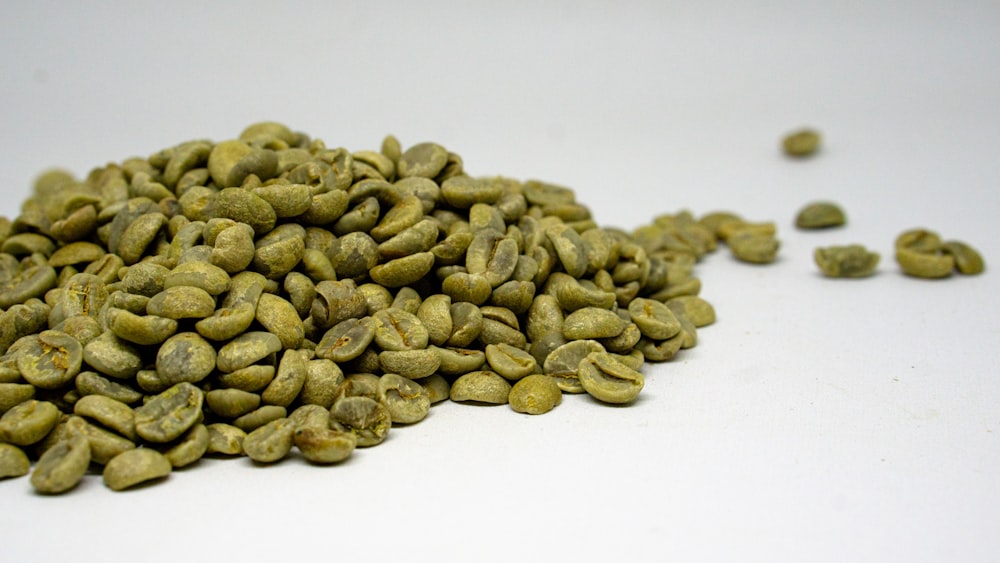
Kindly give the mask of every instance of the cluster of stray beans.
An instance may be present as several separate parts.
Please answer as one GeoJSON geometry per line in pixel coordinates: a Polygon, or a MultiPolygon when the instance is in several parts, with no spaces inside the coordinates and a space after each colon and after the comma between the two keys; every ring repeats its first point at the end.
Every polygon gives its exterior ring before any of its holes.
{"type": "Polygon", "coordinates": [[[726,238],[743,245],[748,261],[773,260],[773,231],[722,213],[696,219],[686,212],[662,216],[632,232],[598,227],[571,190],[543,182],[467,176],[459,156],[432,142],[405,149],[390,135],[378,151],[348,152],[275,123],[255,123],[227,142],[189,141],[149,156],[95,169],[82,181],[58,170],[40,176],[19,217],[0,226],[0,478],[26,475],[40,493],[62,493],[97,468],[108,488],[119,490],[160,478],[205,456],[244,456],[269,464],[295,453],[316,464],[338,463],[358,448],[380,444],[393,426],[417,423],[441,400],[508,405],[517,412],[539,414],[559,406],[563,393],[587,393],[602,403],[630,403],[643,387],[643,362],[668,360],[697,343],[697,329],[715,321],[713,306],[698,296],[701,284],[691,271],[700,257],[726,238]]]}

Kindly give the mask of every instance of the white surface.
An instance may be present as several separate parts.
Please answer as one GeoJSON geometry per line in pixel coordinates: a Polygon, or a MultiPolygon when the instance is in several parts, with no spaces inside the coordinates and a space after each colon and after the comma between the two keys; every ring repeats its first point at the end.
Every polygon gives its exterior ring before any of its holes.
{"type": "Polygon", "coordinates": [[[525,418],[507,409],[443,404],[419,425],[393,430],[388,442],[334,468],[315,468],[293,459],[262,470],[246,461],[207,461],[171,476],[168,483],[124,494],[110,493],[94,475],[72,494],[51,499],[35,496],[26,478],[0,482],[0,541],[3,561],[286,560],[307,556],[347,561],[597,560],[818,561],[991,561],[1000,550],[1000,409],[997,215],[1000,211],[1000,10],[994,2],[838,2],[790,2],[606,3],[519,3],[218,3],[0,4],[0,184],[3,214],[13,217],[35,174],[53,164],[84,174],[95,165],[148,153],[190,138],[229,139],[252,121],[274,119],[348,149],[377,148],[383,135],[394,132],[405,144],[434,139],[462,155],[470,172],[546,179],[573,187],[602,224],[633,227],[664,211],[729,209],[780,223],[782,259],[770,268],[737,264],[723,250],[701,264],[702,294],[717,307],[719,322],[700,331],[699,345],[668,364],[648,367],[642,399],[628,408],[609,408],[577,395],[546,416],[525,418]],[[902,277],[890,254],[893,237],[919,225],[977,245],[989,263],[986,275],[931,282],[902,277]],[[861,241],[884,255],[879,276],[863,281],[823,280],[810,260],[813,246],[861,241]],[[849,227],[824,233],[797,233],[790,223],[799,206],[818,198],[835,198],[849,211],[849,227]],[[782,133],[807,123],[827,135],[823,153],[806,163],[784,159],[776,147],[782,133]]]}

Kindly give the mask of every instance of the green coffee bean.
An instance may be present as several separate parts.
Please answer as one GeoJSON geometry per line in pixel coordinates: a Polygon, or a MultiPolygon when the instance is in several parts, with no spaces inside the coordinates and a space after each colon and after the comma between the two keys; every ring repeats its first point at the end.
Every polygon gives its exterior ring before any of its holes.
{"type": "Polygon", "coordinates": [[[819,229],[839,226],[844,225],[846,221],[846,217],[843,211],[837,204],[830,202],[816,202],[806,206],[799,211],[795,219],[795,226],[802,229],[819,229]]]}
{"type": "Polygon", "coordinates": [[[757,264],[765,264],[773,262],[776,258],[777,252],[780,246],[779,241],[772,236],[740,231],[728,237],[727,242],[734,257],[745,262],[757,264]]]}
{"type": "Polygon", "coordinates": [[[436,374],[420,380],[420,384],[426,391],[431,404],[432,405],[443,401],[449,399],[450,395],[450,383],[441,374],[436,374]]]}
{"type": "Polygon", "coordinates": [[[138,315],[124,309],[108,308],[108,327],[113,334],[121,339],[140,345],[152,345],[159,344],[177,332],[178,324],[177,320],[153,315],[138,315]]]}
{"type": "Polygon", "coordinates": [[[225,423],[214,423],[207,426],[209,442],[206,450],[206,454],[215,454],[233,456],[239,455],[243,453],[242,443],[246,436],[245,432],[239,428],[225,423]]]}
{"type": "Polygon", "coordinates": [[[138,349],[115,336],[112,332],[106,331],[83,347],[83,361],[102,374],[118,379],[128,379],[135,376],[143,366],[143,360],[138,349]]]}
{"type": "Polygon", "coordinates": [[[195,329],[200,335],[209,340],[220,341],[232,339],[247,330],[256,318],[256,307],[254,303],[248,302],[241,302],[231,307],[223,307],[215,311],[210,315],[196,322],[195,329]]]}
{"type": "Polygon", "coordinates": [[[389,412],[392,423],[410,424],[418,422],[427,416],[431,402],[428,392],[418,383],[407,378],[393,373],[386,373],[380,377],[377,389],[379,402],[385,405],[389,412]]]}
{"type": "Polygon", "coordinates": [[[329,409],[318,405],[305,404],[296,409],[287,417],[296,430],[304,428],[329,428],[330,414],[329,409]]]}
{"type": "Polygon", "coordinates": [[[0,440],[12,444],[20,446],[27,446],[40,441],[57,425],[60,413],[58,408],[52,402],[29,399],[6,411],[0,418],[0,440]]]}
{"type": "Polygon", "coordinates": [[[602,309],[610,309],[615,303],[615,294],[609,291],[605,291],[595,287],[589,288],[584,286],[577,280],[562,272],[554,272],[549,278],[545,288],[545,292],[556,297],[560,306],[565,310],[572,311],[588,307],[594,307],[602,309]]]}
{"type": "Polygon", "coordinates": [[[895,244],[896,248],[904,248],[915,252],[926,253],[934,253],[940,251],[943,245],[943,241],[938,233],[925,229],[917,228],[905,231],[896,237],[895,244]]]}
{"type": "Polygon", "coordinates": [[[589,355],[579,363],[578,376],[580,382],[588,394],[599,400],[610,403],[627,403],[633,401],[638,395],[644,385],[644,379],[641,373],[632,369],[605,352],[596,352],[589,355]]]}
{"type": "Polygon", "coordinates": [[[391,304],[390,308],[400,309],[415,316],[422,302],[422,298],[418,292],[412,288],[408,287],[401,287],[398,291],[391,304]]]}
{"type": "Polygon", "coordinates": [[[438,144],[429,143],[420,143],[409,148],[399,156],[396,168],[400,178],[414,177],[433,178],[438,175],[448,162],[448,152],[438,144]]]}
{"type": "Polygon", "coordinates": [[[335,401],[345,397],[366,397],[377,400],[378,398],[378,390],[379,376],[368,372],[355,372],[346,376],[338,389],[335,401]]]}
{"type": "Polygon", "coordinates": [[[197,424],[189,430],[180,438],[178,442],[163,452],[164,455],[169,462],[172,468],[181,468],[192,464],[199,460],[207,452],[210,439],[209,432],[205,425],[201,424],[197,424]]]}
{"type": "Polygon", "coordinates": [[[436,242],[439,231],[437,222],[432,219],[423,219],[388,239],[378,245],[378,255],[383,259],[392,259],[404,257],[416,253],[430,251],[436,242]]]}
{"type": "Polygon", "coordinates": [[[84,356],[83,348],[77,340],[60,331],[46,330],[27,340],[17,359],[17,366],[25,380],[36,387],[47,389],[56,389],[72,380],[80,370],[84,356]]]}
{"type": "MultiPolygon", "coordinates": [[[[0,351],[7,351],[17,341],[23,337],[31,336],[48,327],[48,320],[51,310],[49,306],[37,299],[32,299],[23,304],[15,304],[0,314],[0,351]]],[[[12,367],[16,368],[16,361],[12,367]]]]}
{"type": "Polygon", "coordinates": [[[983,272],[985,268],[983,259],[980,253],[975,249],[966,243],[959,241],[947,241],[942,244],[942,251],[954,258],[956,268],[959,273],[967,275],[975,275],[983,272]]]}
{"type": "Polygon", "coordinates": [[[391,414],[386,406],[373,399],[366,397],[355,396],[341,398],[336,401],[331,409],[331,429],[342,432],[351,432],[355,434],[358,447],[368,447],[376,445],[385,440],[391,427],[391,414]]]}
{"type": "Polygon", "coordinates": [[[316,352],[317,357],[331,360],[338,363],[343,363],[354,359],[361,355],[375,337],[376,329],[375,321],[370,317],[345,319],[328,330],[316,347],[316,352]]]}
{"type": "Polygon", "coordinates": [[[265,365],[255,364],[227,373],[220,373],[216,375],[218,381],[223,387],[239,389],[250,392],[258,392],[265,388],[274,378],[276,371],[275,365],[265,365]]]}
{"type": "Polygon", "coordinates": [[[73,411],[76,415],[97,421],[101,425],[118,433],[132,441],[137,439],[135,427],[135,414],[132,408],[125,404],[111,398],[99,395],[87,395],[79,399],[73,406],[73,411]]]}
{"type": "Polygon", "coordinates": [[[215,389],[205,393],[205,402],[212,413],[225,418],[237,418],[253,411],[260,406],[261,398],[258,394],[235,388],[215,389]]]}
{"type": "MultiPolygon", "coordinates": [[[[373,197],[369,197],[356,205],[350,210],[340,216],[333,225],[331,230],[338,236],[342,236],[354,232],[367,232],[377,223],[381,209],[377,199],[373,197]]],[[[347,205],[347,197],[345,193],[344,198],[344,204],[347,205]]],[[[313,196],[315,200],[318,196],[313,196]]]]}
{"type": "Polygon", "coordinates": [[[584,389],[578,378],[578,371],[580,363],[591,353],[606,352],[601,344],[592,340],[577,340],[562,345],[554,349],[545,359],[543,365],[543,373],[553,377],[561,390],[568,393],[583,393],[584,389]]]}
{"type": "Polygon", "coordinates": [[[135,409],[135,423],[136,433],[144,440],[157,443],[170,442],[181,435],[201,419],[204,395],[201,390],[187,382],[181,382],[156,395],[143,405],[135,409]]]}
{"type": "MultiPolygon", "coordinates": [[[[121,280],[123,289],[129,293],[152,297],[163,290],[165,281],[170,272],[168,268],[150,261],[146,261],[130,266],[121,280]]],[[[95,276],[88,279],[95,280],[90,283],[98,283],[95,276]]]]}
{"type": "Polygon", "coordinates": [[[309,210],[312,204],[312,193],[308,185],[301,184],[276,184],[254,188],[253,193],[268,203],[274,211],[277,218],[286,218],[298,216],[309,210]]]}
{"type": "Polygon", "coordinates": [[[296,267],[302,259],[305,253],[305,230],[301,225],[288,223],[278,226],[257,240],[252,264],[255,270],[259,272],[269,279],[279,279],[296,267]]]}
{"type": "Polygon", "coordinates": [[[513,274],[516,267],[519,253],[517,242],[493,229],[482,229],[475,234],[467,250],[466,267],[469,275],[483,275],[491,287],[496,287],[508,280],[513,274]]]}
{"type": "Polygon", "coordinates": [[[495,372],[486,370],[468,372],[455,380],[451,387],[450,394],[451,400],[459,402],[471,402],[489,404],[507,404],[511,386],[505,379],[495,372]]]}
{"type": "Polygon", "coordinates": [[[560,404],[562,400],[562,392],[554,379],[550,376],[539,374],[531,374],[513,384],[509,396],[509,403],[512,409],[518,412],[529,414],[542,414],[550,411],[560,404]]]}
{"type": "Polygon", "coordinates": [[[86,371],[78,374],[74,380],[77,392],[82,396],[95,395],[105,396],[128,405],[133,405],[142,400],[143,394],[129,386],[121,383],[114,382],[91,371],[86,371]]]}
{"type": "Polygon", "coordinates": [[[508,309],[517,314],[523,314],[530,308],[535,294],[535,284],[530,281],[524,281],[510,280],[502,284],[494,289],[490,297],[490,303],[500,307],[508,309]]]}
{"type": "Polygon", "coordinates": [[[0,282],[0,308],[8,308],[16,304],[23,303],[32,298],[40,297],[55,286],[57,279],[55,269],[48,265],[30,265],[10,279],[0,282]]]}
{"type": "Polygon", "coordinates": [[[385,350],[379,353],[379,365],[384,373],[394,373],[412,379],[419,379],[433,374],[439,369],[441,360],[440,355],[433,349],[427,348],[416,350],[385,350]]]}
{"type": "Polygon", "coordinates": [[[821,137],[820,133],[812,129],[807,128],[794,131],[786,135],[782,141],[782,147],[786,155],[794,157],[804,157],[813,155],[818,150],[821,141],[821,137]]]}
{"type": "Polygon", "coordinates": [[[471,274],[462,272],[458,272],[447,276],[442,283],[442,291],[451,298],[454,303],[461,302],[467,302],[477,305],[484,303],[489,297],[491,293],[491,286],[489,281],[484,275],[478,274],[471,274]]]}
{"type": "Polygon", "coordinates": [[[634,349],[627,355],[611,353],[611,357],[619,361],[633,370],[639,371],[645,363],[645,358],[641,351],[634,349]]]}
{"type": "Polygon", "coordinates": [[[305,318],[309,316],[312,303],[316,296],[315,284],[306,276],[298,272],[291,272],[284,278],[283,287],[288,296],[288,300],[293,306],[300,319],[305,318]]]}
{"type": "Polygon", "coordinates": [[[469,232],[457,232],[448,235],[445,239],[430,248],[430,252],[434,254],[436,263],[443,265],[450,265],[458,263],[465,258],[467,250],[475,236],[469,232]]]}
{"type": "Polygon", "coordinates": [[[159,377],[163,382],[169,385],[181,382],[197,383],[205,378],[215,370],[217,355],[214,347],[198,334],[193,332],[183,332],[170,337],[160,347],[156,356],[156,370],[159,377]]]}
{"type": "Polygon", "coordinates": [[[311,307],[311,315],[318,328],[326,329],[350,318],[361,318],[367,314],[367,305],[363,294],[357,290],[356,284],[349,280],[342,281],[322,281],[316,285],[317,296],[311,307]]]}
{"type": "Polygon", "coordinates": [[[454,176],[441,183],[441,196],[451,206],[461,209],[467,209],[478,203],[492,204],[499,200],[504,191],[500,184],[491,182],[485,179],[479,179],[466,176],[454,176]]]}
{"type": "Polygon", "coordinates": [[[320,464],[331,464],[341,462],[349,457],[357,445],[358,438],[354,433],[345,431],[338,431],[327,428],[306,427],[295,430],[293,437],[293,442],[305,459],[313,463],[320,464]]]}
{"type": "Polygon", "coordinates": [[[169,475],[172,469],[170,461],[161,453],[151,448],[137,448],[132,450],[125,451],[108,461],[103,472],[103,480],[106,486],[115,491],[121,491],[139,484],[163,478],[169,475]]]}
{"type": "Polygon", "coordinates": [[[265,404],[276,404],[287,408],[298,396],[305,382],[309,352],[303,350],[287,349],[282,355],[275,377],[260,396],[265,404]]]}
{"type": "Polygon", "coordinates": [[[504,343],[487,345],[485,349],[485,357],[492,370],[506,379],[512,381],[516,381],[532,374],[541,373],[541,369],[534,357],[522,349],[504,343]]]}
{"type": "Polygon", "coordinates": [[[451,299],[445,294],[436,294],[424,299],[415,314],[427,331],[429,343],[438,346],[442,345],[452,336],[453,322],[451,314],[451,299]]]}
{"type": "Polygon", "coordinates": [[[80,241],[70,243],[60,248],[51,254],[48,260],[49,265],[55,268],[92,262],[101,258],[107,252],[99,245],[91,242],[80,241]]]}
{"type": "Polygon", "coordinates": [[[526,337],[520,330],[503,322],[489,318],[484,317],[482,323],[482,330],[477,340],[484,345],[497,344],[505,343],[518,348],[525,348],[527,345],[526,337]]]}
{"type": "Polygon", "coordinates": [[[201,289],[210,295],[215,296],[227,291],[229,287],[230,278],[226,271],[215,265],[205,262],[188,262],[177,266],[167,274],[163,281],[164,289],[189,286],[201,289]]]}
{"type": "Polygon", "coordinates": [[[215,310],[215,299],[207,292],[200,288],[189,286],[178,286],[168,288],[151,298],[146,310],[150,314],[177,320],[190,318],[195,319],[203,319],[212,315],[215,310]]]}
{"type": "Polygon", "coordinates": [[[897,247],[895,255],[897,262],[904,273],[910,276],[922,278],[942,278],[950,276],[955,268],[955,259],[953,255],[939,252],[923,252],[904,247],[897,247]]]}
{"type": "Polygon", "coordinates": [[[375,313],[372,317],[374,324],[374,340],[382,350],[411,350],[427,348],[429,340],[429,335],[427,330],[416,315],[399,309],[390,308],[375,313]]]}
{"type": "Polygon", "coordinates": [[[279,352],[282,348],[280,338],[269,332],[254,331],[244,333],[229,342],[219,349],[217,356],[217,366],[220,371],[228,373],[248,366],[264,359],[270,355],[279,352]]]}
{"type": "Polygon", "coordinates": [[[558,258],[566,273],[575,278],[581,277],[586,271],[588,264],[583,241],[579,234],[570,227],[564,224],[556,224],[546,229],[545,234],[552,244],[558,258]]]}
{"type": "Polygon", "coordinates": [[[860,245],[817,247],[814,252],[814,260],[824,274],[829,277],[838,277],[857,278],[871,276],[877,267],[880,257],[877,253],[870,252],[864,247],[860,245]]]}
{"type": "Polygon", "coordinates": [[[71,433],[48,449],[41,455],[29,479],[33,487],[37,492],[45,494],[58,494],[70,490],[80,482],[88,467],[91,460],[91,445],[87,437],[80,433],[71,433]]]}
{"type": "Polygon", "coordinates": [[[288,418],[279,418],[249,432],[243,442],[243,451],[253,460],[260,463],[273,463],[279,461],[287,456],[292,448],[295,429],[294,425],[288,418]]]}
{"type": "Polygon", "coordinates": [[[650,299],[637,298],[628,305],[628,311],[631,319],[635,323],[642,335],[650,339],[659,340],[670,338],[680,332],[680,324],[674,314],[664,303],[650,299]]]}
{"type": "Polygon", "coordinates": [[[287,416],[287,411],[284,407],[276,405],[264,405],[251,412],[237,418],[233,422],[234,426],[245,432],[250,432],[267,424],[276,420],[283,419],[287,416]]]}
{"type": "Polygon", "coordinates": [[[78,315],[66,319],[55,325],[52,329],[61,331],[78,341],[82,346],[86,346],[90,342],[102,334],[103,330],[99,322],[96,318],[88,316],[78,315]]]}
{"type": "Polygon", "coordinates": [[[563,336],[568,340],[581,340],[603,338],[612,338],[620,334],[624,329],[626,325],[625,321],[614,312],[609,310],[592,307],[586,307],[577,310],[566,316],[563,325],[563,336]]]}
{"type": "Polygon", "coordinates": [[[234,274],[247,268],[251,263],[255,255],[254,239],[254,228],[242,223],[237,223],[230,227],[225,229],[219,233],[215,239],[213,248],[210,257],[210,262],[230,274],[234,274]]]}
{"type": "Polygon", "coordinates": [[[256,311],[256,318],[260,324],[270,332],[278,337],[283,347],[295,349],[300,346],[305,336],[303,324],[293,305],[281,297],[270,294],[262,294],[259,300],[256,311]]]}
{"type": "Polygon", "coordinates": [[[4,479],[14,477],[19,477],[28,474],[30,470],[30,461],[26,454],[19,448],[13,445],[5,443],[0,443],[0,479],[4,479]]]}
{"type": "Polygon", "coordinates": [[[372,280],[387,287],[401,287],[415,283],[429,273],[434,264],[434,255],[429,252],[421,252],[405,257],[392,260],[374,267],[369,272],[372,280]]]}
{"type": "Polygon", "coordinates": [[[29,384],[11,383],[0,383],[0,413],[5,413],[20,403],[30,400],[35,396],[35,387],[29,384]]]}
{"type": "Polygon", "coordinates": [[[682,316],[690,320],[694,326],[700,328],[714,323],[716,318],[714,308],[709,302],[697,296],[681,296],[672,299],[666,302],[666,306],[674,313],[676,318],[682,316]]]}
{"type": "Polygon", "coordinates": [[[341,369],[333,360],[322,358],[310,360],[307,364],[304,383],[298,399],[305,405],[319,405],[327,409],[331,407],[336,397],[336,390],[343,381],[344,377],[341,369]]]}

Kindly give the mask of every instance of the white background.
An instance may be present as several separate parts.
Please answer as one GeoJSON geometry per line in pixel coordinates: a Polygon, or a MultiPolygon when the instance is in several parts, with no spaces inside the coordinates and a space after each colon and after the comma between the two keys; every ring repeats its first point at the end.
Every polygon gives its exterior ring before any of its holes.
{"type": "Polygon", "coordinates": [[[545,416],[527,417],[504,408],[440,404],[422,424],[392,430],[389,441],[334,468],[317,468],[295,459],[262,469],[247,460],[203,461],[155,486],[116,495],[92,476],[68,496],[35,496],[26,478],[0,482],[0,559],[7,561],[217,560],[460,561],[486,560],[731,561],[992,561],[1000,550],[1000,392],[997,218],[1000,208],[1000,7],[994,2],[454,2],[143,2],[73,3],[12,1],[0,3],[0,213],[13,217],[39,171],[56,164],[83,176],[93,166],[153,152],[191,138],[230,139],[251,121],[276,120],[351,150],[376,149],[387,132],[409,144],[431,139],[462,155],[470,173],[544,179],[573,187],[601,224],[634,228],[661,212],[728,210],[780,224],[781,260],[765,268],[736,263],[724,249],[699,265],[704,297],[716,306],[719,321],[699,332],[699,345],[668,364],[646,366],[646,388],[635,405],[615,409],[576,395],[545,416]],[[895,235],[911,227],[927,227],[980,248],[989,266],[985,275],[927,282],[902,276],[890,253],[895,235]],[[863,242],[884,255],[878,276],[862,281],[825,280],[810,260],[814,246],[863,242]],[[823,233],[800,233],[790,225],[797,208],[821,197],[838,200],[848,211],[848,227],[823,233]],[[790,161],[777,150],[781,135],[801,125],[815,125],[826,134],[823,151],[808,161],[790,161]]]}

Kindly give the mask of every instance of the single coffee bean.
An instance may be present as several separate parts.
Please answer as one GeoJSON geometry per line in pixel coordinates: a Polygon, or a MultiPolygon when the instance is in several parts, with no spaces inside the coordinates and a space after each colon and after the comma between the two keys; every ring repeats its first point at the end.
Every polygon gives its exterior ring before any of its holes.
{"type": "Polygon", "coordinates": [[[106,486],[115,491],[121,491],[139,484],[166,477],[171,472],[172,467],[168,459],[158,451],[150,448],[137,448],[122,453],[114,457],[105,465],[103,473],[103,480],[106,486]]]}
{"type": "Polygon", "coordinates": [[[142,406],[135,409],[135,425],[138,436],[149,442],[162,443],[169,442],[180,436],[202,418],[202,407],[204,396],[201,390],[187,382],[181,382],[155,396],[142,406]]]}
{"type": "Polygon", "coordinates": [[[376,445],[385,440],[391,427],[391,414],[386,406],[371,398],[355,396],[342,398],[336,401],[331,409],[331,429],[343,432],[351,432],[355,434],[358,447],[368,447],[376,445]]]}
{"type": "Polygon", "coordinates": [[[512,409],[518,412],[529,414],[542,414],[550,411],[562,402],[562,392],[552,377],[540,374],[531,374],[513,384],[509,396],[509,403],[512,409]]]}
{"type": "Polygon", "coordinates": [[[955,259],[953,255],[937,251],[915,251],[911,247],[897,246],[895,254],[896,260],[903,272],[912,277],[933,279],[949,277],[955,269],[955,259]]]}
{"type": "Polygon", "coordinates": [[[451,400],[459,402],[471,402],[489,404],[507,404],[511,386],[505,379],[495,372],[486,370],[481,370],[467,373],[461,376],[452,384],[450,394],[451,400]]]}
{"type": "Polygon", "coordinates": [[[19,477],[28,474],[30,470],[30,461],[27,455],[19,448],[11,444],[4,443],[0,443],[0,479],[4,479],[14,477],[19,477]]]}
{"type": "Polygon", "coordinates": [[[57,494],[65,492],[73,488],[81,481],[89,466],[91,459],[91,445],[87,437],[80,433],[71,433],[46,450],[41,456],[35,466],[30,478],[31,484],[37,492],[45,494],[57,494]]]}
{"type": "Polygon", "coordinates": [[[805,229],[820,229],[840,226],[846,224],[846,217],[844,211],[837,204],[830,202],[816,202],[808,205],[801,209],[796,216],[795,221],[796,228],[805,229]]]}
{"type": "Polygon", "coordinates": [[[426,417],[429,412],[431,402],[428,393],[420,384],[402,376],[392,373],[386,373],[379,378],[378,389],[378,400],[387,407],[392,423],[410,424],[418,422],[426,417]]]}
{"type": "Polygon", "coordinates": [[[246,436],[245,432],[239,428],[225,423],[214,423],[207,426],[209,442],[206,450],[206,454],[214,454],[230,456],[241,455],[243,452],[242,443],[246,436]]]}
{"type": "Polygon", "coordinates": [[[870,252],[864,247],[860,245],[817,247],[814,252],[814,260],[824,274],[829,277],[861,278],[871,276],[877,267],[880,257],[877,253],[870,252]]]}
{"type": "Polygon", "coordinates": [[[170,337],[160,346],[156,356],[156,370],[160,380],[169,385],[185,381],[193,384],[201,381],[214,371],[216,365],[217,355],[214,347],[198,334],[193,332],[183,332],[170,337]]]}
{"type": "Polygon", "coordinates": [[[197,424],[185,433],[176,443],[166,450],[163,453],[173,468],[178,468],[185,467],[194,463],[203,457],[208,448],[210,438],[209,433],[205,425],[201,424],[197,424]]]}
{"type": "Polygon", "coordinates": [[[954,258],[956,270],[961,274],[970,275],[978,274],[983,272],[985,268],[983,259],[980,253],[975,249],[966,243],[959,241],[945,241],[942,245],[942,251],[954,258]]]}
{"type": "Polygon", "coordinates": [[[27,446],[41,441],[57,424],[60,414],[59,408],[51,402],[29,399],[6,411],[0,418],[0,441],[20,446],[27,446]]]}
{"type": "Polygon", "coordinates": [[[247,456],[257,462],[264,463],[271,463],[279,461],[288,455],[293,445],[293,437],[295,429],[294,425],[288,418],[280,418],[269,422],[249,432],[243,441],[243,449],[247,456]]]}
{"type": "Polygon", "coordinates": [[[135,427],[135,413],[129,406],[114,399],[99,395],[87,395],[79,399],[73,406],[73,413],[84,418],[91,419],[133,441],[137,439],[135,427]]]}
{"type": "Polygon", "coordinates": [[[590,354],[579,363],[578,377],[586,392],[598,400],[610,403],[625,403],[633,401],[638,395],[644,384],[644,379],[641,373],[630,368],[607,353],[596,352],[590,354]]]}
{"type": "Polygon", "coordinates": [[[76,339],[60,331],[48,330],[28,339],[17,360],[17,366],[26,381],[37,387],[45,389],[55,389],[72,380],[80,370],[84,357],[83,348],[76,339]]]}
{"type": "Polygon", "coordinates": [[[805,128],[790,133],[785,136],[782,141],[782,147],[786,155],[794,157],[805,157],[813,155],[819,148],[821,140],[821,136],[819,132],[812,129],[805,128]]]}

